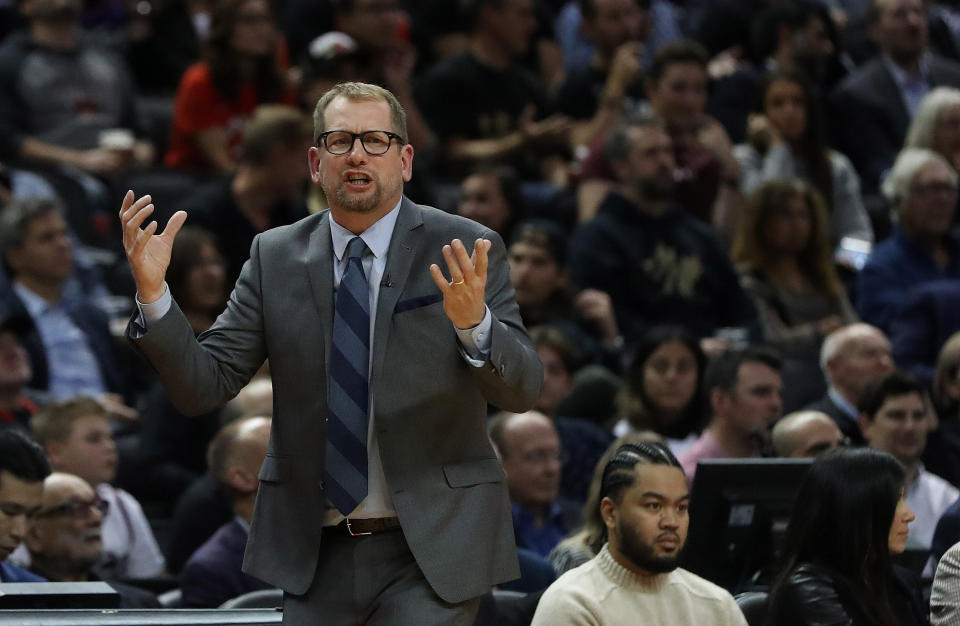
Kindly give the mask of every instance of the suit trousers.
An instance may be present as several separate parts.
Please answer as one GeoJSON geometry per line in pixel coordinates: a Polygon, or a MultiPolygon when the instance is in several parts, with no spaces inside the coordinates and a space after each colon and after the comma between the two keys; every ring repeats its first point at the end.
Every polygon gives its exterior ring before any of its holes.
{"type": "Polygon", "coordinates": [[[479,597],[455,604],[447,603],[436,594],[424,577],[400,529],[358,537],[341,535],[334,531],[325,532],[321,544],[317,570],[310,588],[304,595],[283,594],[283,624],[295,626],[351,626],[355,625],[410,626],[448,625],[453,626],[473,626],[479,606],[479,597]]]}

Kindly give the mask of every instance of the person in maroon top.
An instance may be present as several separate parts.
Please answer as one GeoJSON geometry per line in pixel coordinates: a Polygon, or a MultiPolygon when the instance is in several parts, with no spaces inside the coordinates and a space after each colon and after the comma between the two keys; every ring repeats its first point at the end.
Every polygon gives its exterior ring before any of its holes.
{"type": "MultiPolygon", "coordinates": [[[[738,204],[743,201],[737,189],[739,170],[728,135],[718,121],[706,115],[708,54],[698,43],[679,41],[662,47],[656,54],[646,80],[646,92],[650,112],[664,123],[673,145],[675,164],[674,176],[676,183],[675,197],[678,203],[692,215],[715,226],[721,235],[729,239],[734,231],[733,218],[739,213],[738,204]]],[[[579,194],[579,213],[582,222],[592,216],[616,178],[612,166],[603,151],[605,135],[595,141],[581,168],[581,180],[588,182],[579,194]]]]}
{"type": "Polygon", "coordinates": [[[12,427],[20,427],[28,431],[30,418],[38,409],[36,402],[24,393],[24,387],[32,376],[32,369],[27,352],[20,344],[18,335],[29,327],[29,321],[21,317],[8,317],[0,321],[0,428],[12,427]]]}

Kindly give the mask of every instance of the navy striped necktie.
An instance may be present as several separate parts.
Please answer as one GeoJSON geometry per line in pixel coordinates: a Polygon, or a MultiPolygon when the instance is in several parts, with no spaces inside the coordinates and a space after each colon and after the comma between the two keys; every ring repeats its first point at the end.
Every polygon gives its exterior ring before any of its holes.
{"type": "Polygon", "coordinates": [[[361,237],[354,237],[347,245],[346,253],[347,261],[336,296],[328,381],[328,401],[329,415],[326,432],[325,491],[329,499],[344,516],[349,515],[366,496],[368,491],[368,459],[367,455],[369,339],[370,319],[368,286],[362,263],[362,257],[367,248],[361,237]]]}

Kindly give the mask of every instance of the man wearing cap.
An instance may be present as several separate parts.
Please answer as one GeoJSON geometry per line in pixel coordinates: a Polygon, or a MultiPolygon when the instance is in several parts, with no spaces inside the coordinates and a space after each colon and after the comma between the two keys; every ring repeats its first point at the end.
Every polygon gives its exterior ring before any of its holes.
{"type": "Polygon", "coordinates": [[[315,146],[307,152],[312,179],[323,187],[331,209],[258,236],[224,313],[198,341],[163,283],[175,235],[188,216],[178,211],[159,236],[155,221],[140,229],[153,209],[148,195],[136,201],[129,191],[121,208],[125,248],[137,286],[141,313],[129,326],[130,337],[156,368],[176,407],[186,415],[210,411],[232,398],[269,358],[274,386],[274,416],[246,550],[244,571],[284,590],[284,623],[297,624],[324,622],[380,624],[473,623],[479,596],[493,585],[519,576],[504,474],[484,430],[488,402],[508,411],[525,411],[536,401],[544,375],[521,323],[499,236],[471,221],[408,201],[402,187],[412,176],[413,147],[407,143],[403,109],[390,92],[372,85],[345,82],[323,95],[315,110],[315,146]]]}

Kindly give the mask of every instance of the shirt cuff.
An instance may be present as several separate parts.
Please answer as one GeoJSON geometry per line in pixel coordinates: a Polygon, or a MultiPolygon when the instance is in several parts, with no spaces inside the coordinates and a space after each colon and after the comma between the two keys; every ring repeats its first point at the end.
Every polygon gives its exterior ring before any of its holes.
{"type": "Polygon", "coordinates": [[[164,291],[161,297],[157,300],[150,303],[142,303],[138,293],[135,298],[139,313],[136,322],[145,330],[148,328],[149,324],[157,322],[169,311],[172,300],[169,289],[164,282],[164,291]]]}
{"type": "Polygon", "coordinates": [[[489,356],[491,339],[492,317],[489,307],[485,307],[485,314],[483,319],[477,326],[466,329],[455,328],[459,341],[459,350],[464,359],[471,365],[475,367],[482,367],[486,362],[489,356]]]}

